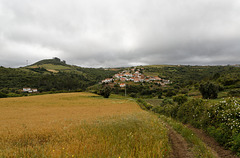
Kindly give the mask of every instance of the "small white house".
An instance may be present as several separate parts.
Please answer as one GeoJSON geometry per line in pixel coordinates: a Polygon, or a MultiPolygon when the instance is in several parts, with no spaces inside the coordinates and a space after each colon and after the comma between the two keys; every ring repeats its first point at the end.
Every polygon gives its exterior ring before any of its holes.
{"type": "Polygon", "coordinates": [[[121,83],[120,86],[122,88],[126,86],[126,84],[125,83],[121,83]]]}
{"type": "Polygon", "coordinates": [[[135,78],[134,81],[135,82],[140,82],[140,79],[139,78],[135,78]]]}
{"type": "Polygon", "coordinates": [[[38,92],[38,90],[37,89],[27,88],[23,88],[23,92],[34,93],[38,92]]]}
{"type": "Polygon", "coordinates": [[[31,88],[23,88],[23,92],[27,92],[31,91],[31,88]]]}
{"type": "Polygon", "coordinates": [[[104,80],[102,80],[102,83],[108,83],[113,81],[113,78],[108,78],[104,80]]]}
{"type": "Polygon", "coordinates": [[[33,94],[34,93],[38,92],[38,90],[36,89],[32,89],[33,94]]]}

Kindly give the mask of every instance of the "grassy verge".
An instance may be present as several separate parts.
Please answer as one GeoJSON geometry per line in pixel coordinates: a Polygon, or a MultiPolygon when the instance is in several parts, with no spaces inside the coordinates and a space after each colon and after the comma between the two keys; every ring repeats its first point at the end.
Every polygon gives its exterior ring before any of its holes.
{"type": "Polygon", "coordinates": [[[176,131],[182,135],[185,139],[186,141],[192,145],[192,151],[195,157],[200,157],[198,158],[204,157],[208,158],[212,158],[216,157],[212,154],[212,152],[201,140],[201,139],[196,136],[193,131],[183,125],[183,124],[172,119],[163,115],[159,115],[159,118],[168,124],[176,131]]]}
{"type": "MultiPolygon", "coordinates": [[[[213,158],[215,157],[212,152],[201,140],[201,139],[196,136],[193,131],[186,127],[181,123],[175,120],[170,118],[163,115],[159,115],[159,118],[168,124],[176,131],[182,135],[186,141],[192,145],[192,151],[195,157],[202,157],[213,158]]],[[[143,100],[142,99],[138,99],[137,102],[140,106],[142,109],[147,110],[151,109],[151,104],[147,103],[143,100]]]]}

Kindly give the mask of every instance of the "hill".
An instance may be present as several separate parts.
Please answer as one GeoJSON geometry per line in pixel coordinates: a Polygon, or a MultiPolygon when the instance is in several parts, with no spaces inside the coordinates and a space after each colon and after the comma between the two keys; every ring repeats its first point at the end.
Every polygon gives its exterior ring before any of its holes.
{"type": "Polygon", "coordinates": [[[19,89],[26,87],[36,88],[40,91],[46,91],[73,90],[73,91],[81,89],[83,90],[90,86],[95,84],[107,77],[111,76],[117,72],[117,70],[106,70],[102,68],[85,68],[66,64],[66,62],[62,61],[58,58],[54,58],[52,59],[47,59],[39,61],[32,65],[20,68],[8,68],[0,67],[0,92],[6,93],[17,92],[19,93],[19,89]]]}
{"type": "Polygon", "coordinates": [[[59,58],[55,57],[52,59],[46,59],[39,61],[32,65],[42,65],[46,64],[61,65],[66,66],[66,64],[67,66],[66,61],[63,60],[62,62],[59,58]]]}
{"type": "MultiPolygon", "coordinates": [[[[201,97],[201,94],[199,90],[200,86],[208,82],[212,83],[218,87],[219,94],[219,98],[230,96],[240,97],[240,67],[234,66],[200,66],[178,65],[150,65],[146,66],[140,66],[122,69],[124,70],[114,76],[114,85],[111,81],[107,84],[112,87],[114,93],[119,94],[125,94],[125,90],[124,86],[126,86],[127,91],[128,95],[136,97],[154,97],[159,96],[160,99],[162,96],[167,97],[174,96],[178,94],[185,94],[189,96],[197,97],[201,97]],[[120,83],[124,83],[123,88],[120,87],[120,83]],[[165,84],[164,85],[165,81],[170,81],[169,84],[165,84]],[[135,81],[134,78],[140,79],[135,81]],[[132,72],[136,70],[139,72],[132,72]],[[128,76],[130,72],[131,77],[128,76]]],[[[101,86],[96,86],[91,88],[93,89],[102,88],[101,86]]],[[[105,84],[102,85],[105,86],[105,84]]]]}

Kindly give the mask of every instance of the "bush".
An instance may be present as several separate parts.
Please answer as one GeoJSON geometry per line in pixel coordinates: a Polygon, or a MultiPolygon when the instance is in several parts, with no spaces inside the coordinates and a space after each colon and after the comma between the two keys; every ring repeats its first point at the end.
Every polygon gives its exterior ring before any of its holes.
{"type": "Polygon", "coordinates": [[[9,97],[19,97],[24,96],[22,94],[10,93],[6,95],[9,97]]]}
{"type": "Polygon", "coordinates": [[[142,99],[137,99],[137,102],[143,110],[144,109],[150,110],[153,106],[150,104],[146,102],[142,99]]]}
{"type": "Polygon", "coordinates": [[[109,98],[110,94],[111,94],[111,90],[112,90],[110,86],[108,86],[104,87],[104,88],[100,90],[100,95],[101,95],[105,98],[109,98]]]}
{"type": "Polygon", "coordinates": [[[175,96],[177,92],[176,91],[172,89],[168,89],[165,95],[166,97],[170,97],[175,96]]]}
{"type": "Polygon", "coordinates": [[[173,101],[179,103],[177,104],[181,105],[187,101],[188,99],[189,98],[185,95],[178,95],[173,97],[173,101]]]}
{"type": "MultiPolygon", "coordinates": [[[[204,129],[212,136],[221,144],[230,149],[237,152],[240,156],[240,121],[239,123],[240,117],[240,101],[233,98],[229,98],[221,101],[214,105],[209,105],[210,102],[207,102],[201,99],[192,99],[182,104],[174,104],[171,99],[164,99],[160,106],[152,108],[152,111],[177,119],[184,123],[190,123],[195,127],[204,129]]],[[[182,103],[180,95],[173,98],[174,101],[182,103]]]]}
{"type": "Polygon", "coordinates": [[[130,93],[130,95],[129,96],[133,98],[137,98],[137,94],[135,93],[130,93]]]}
{"type": "Polygon", "coordinates": [[[162,99],[162,92],[160,92],[158,94],[157,93],[158,99],[162,99]]]}
{"type": "Polygon", "coordinates": [[[233,97],[240,97],[240,90],[232,90],[228,92],[228,96],[233,97]]]}
{"type": "Polygon", "coordinates": [[[7,96],[7,94],[0,92],[0,98],[6,98],[7,96]]]}
{"type": "Polygon", "coordinates": [[[240,156],[240,134],[238,134],[233,137],[232,145],[231,149],[234,151],[239,153],[238,156],[240,156]]]}
{"type": "Polygon", "coordinates": [[[218,96],[219,89],[219,85],[213,84],[215,83],[208,82],[204,84],[201,84],[199,90],[201,93],[203,98],[206,99],[216,99],[218,96]]]}

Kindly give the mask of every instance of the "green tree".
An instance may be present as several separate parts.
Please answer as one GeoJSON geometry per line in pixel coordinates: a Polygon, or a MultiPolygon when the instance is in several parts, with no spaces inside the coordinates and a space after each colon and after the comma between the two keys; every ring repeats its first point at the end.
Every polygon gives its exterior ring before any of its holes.
{"type": "Polygon", "coordinates": [[[108,86],[104,87],[104,88],[100,90],[100,95],[101,95],[105,98],[109,98],[110,95],[112,90],[110,86],[108,86]]]}
{"type": "Polygon", "coordinates": [[[219,85],[213,84],[215,83],[208,82],[207,83],[201,84],[199,88],[200,93],[201,92],[203,99],[216,99],[218,96],[219,89],[219,85]]]}
{"type": "Polygon", "coordinates": [[[186,95],[181,94],[173,97],[173,101],[178,103],[178,105],[182,105],[183,103],[187,102],[188,99],[186,95]]]}

